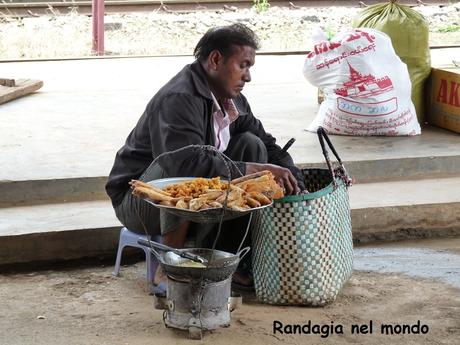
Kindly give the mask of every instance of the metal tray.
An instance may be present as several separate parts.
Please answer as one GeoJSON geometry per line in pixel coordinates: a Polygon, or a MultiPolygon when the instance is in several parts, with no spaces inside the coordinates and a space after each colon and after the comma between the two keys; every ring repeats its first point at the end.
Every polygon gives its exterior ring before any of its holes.
{"type": "MultiPolygon", "coordinates": [[[[223,211],[224,213],[224,221],[248,215],[252,212],[273,205],[271,204],[243,211],[237,211],[227,208],[214,208],[196,211],[183,209],[179,209],[174,207],[158,204],[150,200],[143,199],[154,206],[167,212],[188,220],[199,223],[216,223],[220,222],[223,211]]],[[[173,178],[167,178],[159,179],[147,182],[149,184],[157,188],[162,189],[170,185],[192,180],[197,178],[195,177],[175,177],[173,178]]]]}

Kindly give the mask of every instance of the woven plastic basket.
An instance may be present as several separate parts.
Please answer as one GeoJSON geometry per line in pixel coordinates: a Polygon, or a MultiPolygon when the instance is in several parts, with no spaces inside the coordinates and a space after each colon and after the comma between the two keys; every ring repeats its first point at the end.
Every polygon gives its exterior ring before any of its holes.
{"type": "Polygon", "coordinates": [[[347,175],[338,156],[341,167],[333,171],[328,161],[329,169],[303,169],[309,194],[290,196],[275,201],[272,207],[261,210],[254,220],[253,237],[253,266],[256,294],[260,302],[283,305],[304,305],[321,306],[334,301],[339,292],[352,273],[353,259],[353,248],[349,201],[347,189],[351,182],[347,175]]]}

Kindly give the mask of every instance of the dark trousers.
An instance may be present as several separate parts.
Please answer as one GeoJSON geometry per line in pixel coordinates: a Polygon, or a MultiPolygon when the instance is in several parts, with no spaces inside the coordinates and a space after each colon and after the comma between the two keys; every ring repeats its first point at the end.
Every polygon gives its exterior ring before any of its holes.
{"type": "MultiPolygon", "coordinates": [[[[132,231],[141,234],[147,233],[151,235],[163,234],[172,231],[186,220],[168,214],[162,210],[161,211],[143,200],[132,196],[129,189],[124,197],[122,203],[115,208],[116,215],[122,224],[132,231]]],[[[232,137],[227,148],[223,153],[235,161],[266,163],[268,159],[267,151],[262,141],[256,136],[248,132],[246,132],[232,137]]],[[[248,217],[242,217],[231,221],[224,222],[218,242],[218,248],[226,251],[235,252],[238,246],[238,240],[242,239],[248,221],[248,217]]],[[[196,246],[207,247],[211,246],[214,240],[216,234],[217,228],[216,224],[199,224],[191,222],[189,231],[195,234],[196,238],[196,246]]],[[[139,180],[146,182],[158,179],[173,176],[166,176],[162,168],[155,164],[151,164],[140,177],[139,180]]]]}

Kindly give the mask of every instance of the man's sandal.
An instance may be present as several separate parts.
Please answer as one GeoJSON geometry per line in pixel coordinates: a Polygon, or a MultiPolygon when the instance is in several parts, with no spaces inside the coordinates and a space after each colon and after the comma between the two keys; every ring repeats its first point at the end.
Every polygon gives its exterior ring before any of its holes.
{"type": "Polygon", "coordinates": [[[154,284],[153,282],[149,284],[150,294],[159,297],[166,297],[167,283],[168,282],[163,281],[158,284],[154,284]]]}

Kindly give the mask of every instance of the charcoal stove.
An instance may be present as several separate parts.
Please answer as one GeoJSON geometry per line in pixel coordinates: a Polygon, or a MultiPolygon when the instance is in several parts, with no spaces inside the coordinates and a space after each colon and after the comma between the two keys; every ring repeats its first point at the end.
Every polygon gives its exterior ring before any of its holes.
{"type": "Polygon", "coordinates": [[[203,330],[213,330],[222,327],[226,327],[230,325],[230,299],[231,277],[221,282],[211,282],[202,284],[199,280],[183,281],[168,277],[167,308],[165,312],[165,325],[167,326],[184,330],[188,330],[190,338],[195,339],[201,339],[203,330]]]}
{"type": "Polygon", "coordinates": [[[189,260],[169,251],[160,253],[151,248],[153,254],[157,257],[165,272],[168,280],[167,293],[165,298],[157,297],[159,308],[164,309],[164,323],[168,327],[189,331],[189,337],[193,339],[201,339],[204,331],[214,330],[220,327],[229,327],[231,318],[231,312],[241,301],[241,296],[231,296],[231,279],[242,257],[251,249],[247,247],[235,254],[229,253],[217,250],[200,248],[190,249],[179,249],[207,259],[207,265],[197,265],[189,260]]]}

